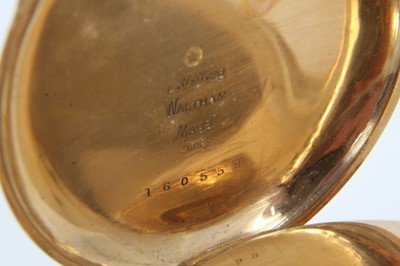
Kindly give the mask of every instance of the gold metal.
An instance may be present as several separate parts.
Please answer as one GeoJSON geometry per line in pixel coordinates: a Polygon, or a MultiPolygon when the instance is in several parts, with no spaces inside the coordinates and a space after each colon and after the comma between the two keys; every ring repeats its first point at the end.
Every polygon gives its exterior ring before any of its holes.
{"type": "Polygon", "coordinates": [[[44,250],[61,263],[71,265],[176,265],[218,246],[266,231],[302,225],[327,203],[346,182],[363,160],[377,139],[399,98],[398,79],[400,58],[399,43],[399,2],[395,0],[280,1],[264,0],[189,1],[91,0],[26,0],[20,2],[18,13],[4,54],[0,76],[2,121],[1,136],[1,183],[16,215],[28,233],[44,250]]]}
{"type": "Polygon", "coordinates": [[[400,223],[390,222],[381,222],[379,227],[363,223],[333,223],[294,228],[257,236],[242,240],[227,246],[223,246],[210,251],[196,259],[181,265],[224,266],[262,266],[266,265],[283,266],[289,265],[294,266],[317,266],[321,265],[328,266],[367,266],[400,265],[400,223]],[[389,227],[394,231],[387,231],[389,227]]]}

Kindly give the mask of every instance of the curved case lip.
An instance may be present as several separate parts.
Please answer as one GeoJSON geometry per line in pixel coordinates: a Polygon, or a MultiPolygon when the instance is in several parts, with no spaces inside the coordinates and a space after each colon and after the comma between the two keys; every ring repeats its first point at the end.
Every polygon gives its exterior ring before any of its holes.
{"type": "MultiPolygon", "coordinates": [[[[0,184],[15,216],[25,231],[38,246],[56,261],[64,265],[88,265],[89,261],[80,261],[72,260],[61,250],[53,244],[51,237],[36,219],[32,216],[28,206],[25,205],[24,201],[18,193],[13,188],[12,181],[8,176],[9,172],[5,168],[6,163],[4,157],[0,154],[0,184]]],[[[2,56],[0,64],[0,87],[6,86],[11,83],[14,75],[12,66],[16,64],[19,48],[22,44],[25,33],[34,15],[40,0],[34,0],[30,1],[19,1],[13,24],[9,32],[9,34],[2,56]]],[[[0,132],[0,147],[2,150],[5,144],[4,142],[7,138],[4,133],[4,128],[5,124],[3,119],[5,119],[3,115],[6,112],[4,104],[1,104],[2,122],[2,129],[0,132]]],[[[5,98],[4,91],[2,91],[0,98],[5,98]]]]}
{"type": "MultiPolygon", "coordinates": [[[[343,172],[340,178],[336,178],[334,183],[324,192],[324,196],[295,219],[290,221],[283,226],[285,228],[302,225],[317,213],[322,207],[326,205],[335,194],[342,188],[364,160],[375,144],[387,123],[397,104],[400,97],[399,76],[400,52],[400,46],[398,36],[400,30],[397,30],[396,40],[394,42],[396,47],[393,53],[392,65],[390,66],[391,82],[388,82],[388,87],[392,87],[389,94],[384,96],[386,99],[383,106],[379,106],[379,110],[375,111],[374,118],[376,121],[375,125],[363,147],[348,166],[343,172]]],[[[6,106],[2,103],[1,105],[2,119],[2,129],[0,133],[1,140],[0,145],[1,150],[0,177],[1,185],[15,215],[25,230],[30,236],[43,250],[60,263],[67,265],[90,265],[93,263],[66,253],[53,244],[54,240],[41,223],[36,220],[35,216],[25,202],[23,197],[14,189],[15,185],[12,177],[16,166],[10,167],[11,163],[3,156],[4,149],[7,145],[7,127],[5,122],[7,110],[5,110],[6,106]]],[[[31,1],[20,1],[18,10],[3,55],[0,67],[0,86],[4,88],[11,85],[13,80],[18,74],[14,72],[18,59],[18,52],[23,43],[25,34],[30,25],[31,19],[35,16],[35,12],[41,0],[33,0],[31,1]]],[[[7,99],[8,97],[2,89],[0,99],[7,99]]],[[[398,1],[395,1],[398,9],[398,1]]]]}
{"type": "Polygon", "coordinates": [[[260,234],[218,247],[205,253],[190,261],[184,262],[179,265],[218,265],[222,262],[228,264],[236,264],[251,265],[252,261],[257,262],[260,266],[262,262],[267,264],[272,262],[280,265],[297,264],[300,255],[304,258],[303,264],[322,265],[331,265],[337,263],[341,265],[346,265],[351,262],[355,265],[361,264],[376,265],[396,265],[400,260],[400,242],[399,233],[400,226],[399,222],[388,221],[364,222],[339,222],[316,224],[284,229],[266,234],[260,234]],[[337,245],[336,250],[332,247],[337,245]],[[316,249],[320,251],[315,254],[316,249]]]}

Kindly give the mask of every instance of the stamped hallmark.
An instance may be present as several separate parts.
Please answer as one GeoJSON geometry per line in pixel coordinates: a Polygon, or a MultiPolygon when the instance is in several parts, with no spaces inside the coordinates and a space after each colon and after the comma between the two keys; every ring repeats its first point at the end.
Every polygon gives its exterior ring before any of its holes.
{"type": "Polygon", "coordinates": [[[235,264],[238,265],[242,265],[243,262],[246,265],[250,265],[254,262],[251,262],[259,258],[259,256],[260,256],[258,252],[253,252],[248,256],[244,257],[235,259],[235,264]]]}
{"type": "Polygon", "coordinates": [[[194,67],[196,66],[202,61],[203,57],[203,49],[197,46],[191,46],[186,52],[183,59],[184,64],[188,67],[194,67]]]}

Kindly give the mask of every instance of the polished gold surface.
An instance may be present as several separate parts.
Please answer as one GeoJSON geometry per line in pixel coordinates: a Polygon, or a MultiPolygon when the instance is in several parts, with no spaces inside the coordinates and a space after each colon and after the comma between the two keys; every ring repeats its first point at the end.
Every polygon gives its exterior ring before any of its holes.
{"type": "Polygon", "coordinates": [[[383,224],[392,228],[394,232],[389,231],[385,228],[359,223],[338,223],[324,224],[288,229],[243,240],[228,246],[223,246],[209,252],[200,257],[181,265],[224,266],[263,266],[267,265],[282,266],[318,266],[322,265],[329,266],[367,266],[400,265],[400,224],[395,222],[389,223],[387,222],[383,224]]]}
{"type": "Polygon", "coordinates": [[[393,0],[291,1],[162,1],[26,0],[21,3],[2,63],[1,80],[2,128],[1,132],[2,184],[13,208],[24,227],[43,249],[63,264],[138,265],[176,265],[219,245],[269,230],[302,224],[320,209],[344,184],[368,153],[397,102],[399,91],[396,87],[400,59],[398,39],[399,3],[393,0]]]}

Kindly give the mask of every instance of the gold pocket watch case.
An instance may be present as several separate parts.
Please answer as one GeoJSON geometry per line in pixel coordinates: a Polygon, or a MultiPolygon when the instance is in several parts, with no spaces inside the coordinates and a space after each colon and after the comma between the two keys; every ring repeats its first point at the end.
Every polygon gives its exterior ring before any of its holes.
{"type": "Polygon", "coordinates": [[[177,265],[216,247],[264,232],[303,224],[325,205],[347,181],[371,149],[398,100],[399,42],[399,2],[378,0],[299,1],[257,0],[194,1],[86,0],[20,0],[16,18],[4,54],[0,76],[2,121],[1,130],[1,183],[13,209],[26,231],[44,250],[61,263],[71,265],[177,265]]]}

